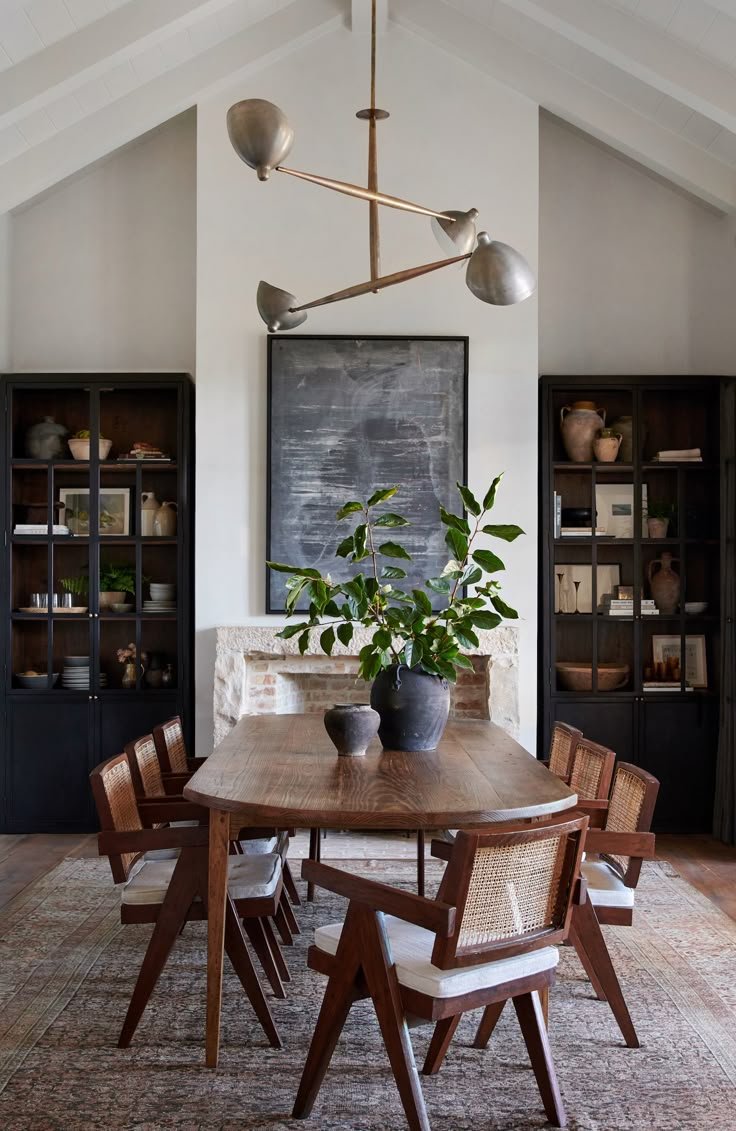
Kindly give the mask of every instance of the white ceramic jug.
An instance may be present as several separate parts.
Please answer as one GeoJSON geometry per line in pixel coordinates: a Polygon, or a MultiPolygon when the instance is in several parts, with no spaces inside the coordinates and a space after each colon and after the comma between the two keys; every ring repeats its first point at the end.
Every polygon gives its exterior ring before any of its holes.
{"type": "Polygon", "coordinates": [[[156,497],[154,492],[142,492],[141,499],[141,527],[140,532],[142,536],[147,537],[155,536],[154,523],[155,517],[160,505],[156,497]]]}

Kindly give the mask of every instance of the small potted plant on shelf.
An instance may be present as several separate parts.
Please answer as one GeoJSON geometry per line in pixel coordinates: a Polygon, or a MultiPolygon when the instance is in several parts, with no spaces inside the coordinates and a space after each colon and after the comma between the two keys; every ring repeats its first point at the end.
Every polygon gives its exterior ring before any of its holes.
{"type": "Polygon", "coordinates": [[[518,613],[503,601],[495,575],[506,567],[492,550],[476,547],[480,534],[511,542],[524,532],[518,526],[487,523],[486,516],[493,506],[502,476],[497,476],[480,502],[465,485],[457,485],[468,518],[439,507],[449,558],[440,575],[407,592],[394,584],[408,577],[400,562],[412,560],[405,548],[390,536],[393,530],[410,525],[404,517],[382,507],[399,492],[399,486],[376,490],[367,501],[348,500],[336,513],[339,521],[352,517],[358,524],[338,545],[335,554],[359,567],[352,578],[339,584],[316,569],[268,561],[269,568],[287,574],[286,612],[290,617],[304,601],[309,605],[307,617],[277,633],[286,640],[297,636],[300,654],[308,650],[313,630],[320,629],[319,647],[330,656],[336,640],[349,646],[356,628],[369,630],[370,638],[359,651],[359,676],[373,683],[370,700],[381,719],[379,735],[385,748],[416,751],[436,749],[449,713],[449,683],[455,683],[458,669],[473,669],[468,653],[480,645],[476,629],[494,629],[504,618],[517,619],[518,613]]]}
{"type": "Polygon", "coordinates": [[[117,604],[124,604],[126,595],[135,595],[136,575],[135,565],[129,564],[119,564],[110,562],[103,559],[100,563],[99,588],[99,600],[100,610],[108,609],[117,604]]]}
{"type": "Polygon", "coordinates": [[[674,517],[675,509],[673,504],[668,502],[652,500],[647,503],[647,522],[648,536],[653,539],[666,538],[668,534],[669,522],[674,517]]]}
{"type": "MultiPolygon", "coordinates": [[[[67,442],[75,460],[88,461],[90,458],[90,449],[91,435],[89,429],[82,429],[75,433],[73,437],[69,438],[67,442]]],[[[99,434],[99,458],[102,460],[106,459],[112,446],[112,441],[99,434]]]]}
{"type": "Polygon", "coordinates": [[[80,576],[65,578],[60,579],[60,584],[63,590],[64,595],[62,603],[62,608],[78,612],[86,612],[88,607],[81,605],[88,591],[88,577],[80,576]]]}

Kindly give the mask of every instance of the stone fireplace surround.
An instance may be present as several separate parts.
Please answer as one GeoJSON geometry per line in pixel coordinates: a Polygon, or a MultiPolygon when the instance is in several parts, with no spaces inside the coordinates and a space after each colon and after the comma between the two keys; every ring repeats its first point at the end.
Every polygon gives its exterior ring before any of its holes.
{"type": "MultiPolygon", "coordinates": [[[[214,683],[214,739],[217,746],[243,715],[273,713],[321,713],[336,703],[369,702],[370,688],[357,678],[358,652],[370,640],[372,630],[358,627],[348,648],[336,643],[331,658],[321,653],[316,640],[305,655],[300,655],[296,639],[284,640],[276,637],[280,626],[223,626],[217,629],[214,683]]],[[[515,737],[519,732],[518,679],[518,629],[514,626],[503,626],[491,631],[477,631],[480,646],[471,653],[474,668],[459,672],[457,684],[451,689],[451,715],[457,718],[489,718],[515,737]]]]}

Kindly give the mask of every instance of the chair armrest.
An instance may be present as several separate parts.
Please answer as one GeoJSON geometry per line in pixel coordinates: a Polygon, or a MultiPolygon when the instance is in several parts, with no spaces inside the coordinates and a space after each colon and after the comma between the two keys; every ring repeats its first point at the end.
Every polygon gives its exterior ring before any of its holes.
{"type": "Polygon", "coordinates": [[[452,934],[455,924],[455,907],[402,891],[390,886],[350,874],[317,862],[305,859],[302,863],[302,879],[347,898],[366,905],[375,910],[387,913],[434,932],[440,937],[447,938],[452,934]]]}
{"type": "Polygon", "coordinates": [[[604,799],[588,799],[576,802],[575,810],[589,817],[589,824],[588,828],[589,832],[595,829],[602,829],[605,823],[608,812],[608,801],[604,799]]]}
{"type": "Polygon", "coordinates": [[[168,796],[139,798],[137,802],[139,814],[144,825],[148,827],[160,823],[166,823],[174,821],[191,821],[198,820],[209,824],[209,811],[206,807],[197,805],[184,799],[180,795],[168,796]]]}
{"type": "Polygon", "coordinates": [[[181,795],[184,787],[190,779],[191,775],[187,773],[186,774],[178,773],[163,773],[162,778],[166,795],[181,795]]]}
{"type": "Polygon", "coordinates": [[[580,875],[576,880],[571,903],[577,905],[581,905],[585,903],[587,898],[587,881],[584,876],[580,875]]]}
{"type": "Polygon", "coordinates": [[[635,857],[642,859],[655,859],[655,834],[647,832],[622,832],[594,829],[589,829],[586,837],[585,846],[586,852],[590,852],[635,857]]]}
{"type": "Polygon", "coordinates": [[[98,855],[116,855],[124,853],[139,853],[157,849],[195,847],[208,845],[208,828],[204,826],[184,828],[180,827],[123,831],[103,830],[98,835],[98,855]]]}
{"type": "Polygon", "coordinates": [[[430,851],[432,856],[445,861],[449,861],[454,847],[452,843],[442,840],[432,839],[430,847],[430,851]]]}
{"type": "Polygon", "coordinates": [[[189,769],[194,772],[202,765],[207,761],[206,757],[187,757],[187,764],[189,769]]]}

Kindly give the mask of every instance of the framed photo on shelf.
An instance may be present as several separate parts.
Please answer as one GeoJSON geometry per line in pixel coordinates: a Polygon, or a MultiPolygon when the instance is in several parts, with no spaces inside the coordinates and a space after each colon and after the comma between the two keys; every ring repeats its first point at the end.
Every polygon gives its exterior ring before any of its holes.
{"type": "MultiPolygon", "coordinates": [[[[603,529],[608,536],[630,539],[634,537],[634,488],[632,483],[617,484],[595,483],[596,498],[597,526],[603,529]]],[[[642,484],[642,537],[647,535],[646,517],[648,493],[646,484],[642,484]]]]}
{"type": "MultiPolygon", "coordinates": [[[[99,495],[99,536],[127,536],[130,532],[130,488],[101,488],[99,495]]],[[[64,508],[60,520],[68,526],[71,533],[75,535],[88,535],[90,531],[90,490],[75,488],[59,488],[59,500],[64,508]]]]}
{"type": "MultiPolygon", "coordinates": [[[[685,654],[685,679],[694,688],[706,689],[708,685],[707,680],[706,646],[704,635],[687,635],[686,639],[685,654]]],[[[668,659],[676,658],[679,663],[681,656],[681,639],[679,635],[653,635],[652,640],[653,663],[666,663],[668,659]]]]}
{"type": "MultiPolygon", "coordinates": [[[[554,563],[555,581],[555,596],[554,609],[555,613],[571,614],[580,613],[592,613],[592,565],[575,563],[554,563]]],[[[620,581],[621,566],[617,563],[597,565],[597,600],[599,605],[604,594],[612,594],[620,581]]]]}

